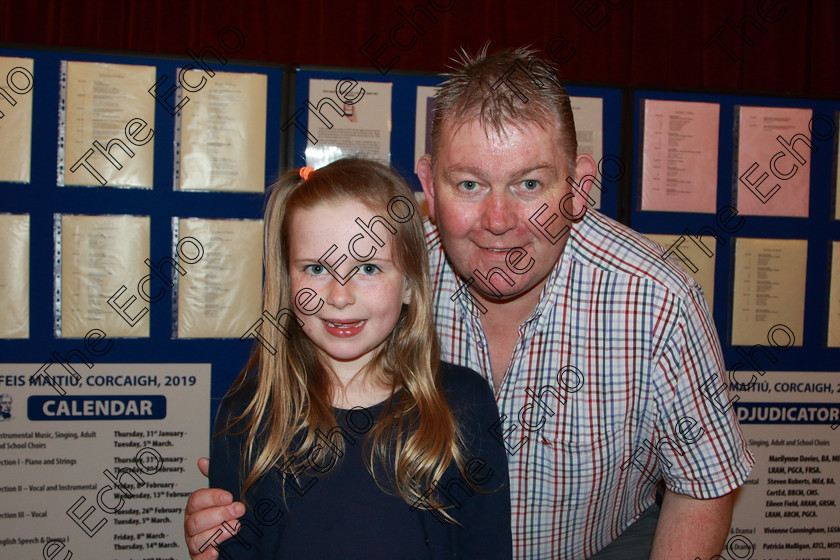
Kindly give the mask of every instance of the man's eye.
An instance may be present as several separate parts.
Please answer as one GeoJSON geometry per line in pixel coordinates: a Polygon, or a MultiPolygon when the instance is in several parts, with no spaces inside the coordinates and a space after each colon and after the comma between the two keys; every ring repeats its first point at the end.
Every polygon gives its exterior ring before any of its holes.
{"type": "Polygon", "coordinates": [[[368,275],[376,274],[375,273],[381,270],[377,265],[369,264],[364,264],[359,267],[359,271],[363,274],[368,275]]]}
{"type": "Polygon", "coordinates": [[[477,189],[478,185],[478,183],[474,181],[462,181],[459,185],[463,190],[468,191],[473,191],[477,189]]]}
{"type": "Polygon", "coordinates": [[[525,180],[521,182],[521,186],[526,190],[536,190],[540,185],[539,181],[535,180],[525,180]]]}
{"type": "Polygon", "coordinates": [[[325,271],[325,266],[318,264],[311,264],[304,267],[304,271],[311,275],[322,275],[325,271]]]}

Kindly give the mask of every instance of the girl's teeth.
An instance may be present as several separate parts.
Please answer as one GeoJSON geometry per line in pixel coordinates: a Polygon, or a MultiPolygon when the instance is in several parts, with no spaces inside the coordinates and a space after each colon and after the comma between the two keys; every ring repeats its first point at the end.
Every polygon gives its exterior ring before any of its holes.
{"type": "Polygon", "coordinates": [[[365,321],[363,320],[356,323],[334,323],[327,321],[325,321],[328,325],[334,328],[356,328],[361,326],[365,321]]]}

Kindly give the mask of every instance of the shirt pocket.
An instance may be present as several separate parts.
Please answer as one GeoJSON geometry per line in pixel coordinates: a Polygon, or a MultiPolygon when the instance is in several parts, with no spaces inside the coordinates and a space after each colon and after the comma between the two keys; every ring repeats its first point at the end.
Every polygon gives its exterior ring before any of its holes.
{"type": "Polygon", "coordinates": [[[564,400],[558,399],[554,401],[554,415],[543,415],[545,421],[538,432],[544,444],[562,448],[573,452],[616,443],[629,433],[631,424],[628,412],[628,399],[621,395],[611,394],[601,390],[598,395],[583,391],[564,400]]]}

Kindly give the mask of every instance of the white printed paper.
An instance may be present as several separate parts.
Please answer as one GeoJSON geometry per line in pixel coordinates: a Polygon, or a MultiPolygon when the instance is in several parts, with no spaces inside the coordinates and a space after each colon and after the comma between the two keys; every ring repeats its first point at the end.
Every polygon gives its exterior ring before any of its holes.
{"type": "Polygon", "coordinates": [[[390,163],[391,108],[392,83],[358,82],[349,79],[339,80],[310,79],[310,86],[308,120],[307,128],[309,135],[306,151],[306,164],[316,169],[343,157],[360,156],[390,163]]]}
{"type": "Polygon", "coordinates": [[[29,307],[30,229],[30,218],[28,214],[24,215],[0,214],[0,248],[0,338],[29,338],[29,307]]]}

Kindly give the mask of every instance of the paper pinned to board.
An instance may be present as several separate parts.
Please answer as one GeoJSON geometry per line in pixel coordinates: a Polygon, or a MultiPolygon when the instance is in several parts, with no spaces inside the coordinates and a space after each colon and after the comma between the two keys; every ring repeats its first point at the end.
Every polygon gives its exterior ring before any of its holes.
{"type": "Polygon", "coordinates": [[[316,169],[343,157],[360,156],[386,163],[390,163],[390,153],[392,82],[359,82],[346,78],[341,80],[310,79],[309,104],[307,131],[306,165],[316,169]]]}
{"type": "Polygon", "coordinates": [[[768,343],[768,333],[778,331],[774,327],[781,325],[788,336],[794,338],[790,346],[801,346],[803,342],[804,315],[808,241],[793,239],[771,239],[735,238],[734,278],[732,316],[732,346],[742,346],[768,343]]]}
{"type": "MultiPolygon", "coordinates": [[[[179,156],[176,161],[176,190],[263,192],[265,187],[266,118],[267,112],[267,76],[263,74],[247,74],[227,72],[216,72],[212,80],[199,92],[190,94],[190,100],[179,113],[179,156]]],[[[185,78],[191,83],[196,83],[203,78],[201,69],[185,71],[185,78]]]]}
{"type": "Polygon", "coordinates": [[[241,220],[225,219],[221,220],[182,218],[178,220],[179,240],[192,237],[200,242],[205,254],[200,261],[190,265],[188,273],[178,279],[177,307],[178,311],[177,338],[239,338],[260,318],[262,307],[262,290],[263,226],[261,220],[241,220]]]}
{"type": "Polygon", "coordinates": [[[809,147],[812,143],[809,125],[812,115],[812,109],[768,107],[752,107],[742,106],[738,109],[738,153],[736,173],[737,191],[736,204],[739,214],[773,216],[808,217],[809,207],[811,151],[809,147]]]}
{"type": "Polygon", "coordinates": [[[29,299],[30,283],[29,279],[30,259],[30,218],[28,214],[22,215],[0,214],[0,229],[3,233],[0,237],[0,305],[0,338],[16,339],[29,337],[29,299]]]}
{"type": "Polygon", "coordinates": [[[26,183],[30,182],[32,131],[32,115],[34,88],[34,60],[30,58],[0,57],[0,76],[5,80],[4,87],[0,87],[0,161],[0,181],[26,183]]]}
{"type": "Polygon", "coordinates": [[[152,189],[153,185],[155,98],[147,92],[156,82],[156,67],[149,66],[69,61],[62,61],[63,82],[61,96],[59,131],[59,167],[57,181],[59,185],[132,187],[152,189]]]}
{"type": "Polygon", "coordinates": [[[719,124],[720,104],[713,103],[655,100],[647,99],[644,103],[644,124],[642,154],[641,210],[714,213],[716,208],[719,124]]]}
{"type": "Polygon", "coordinates": [[[109,215],[92,216],[63,214],[57,216],[56,228],[60,228],[60,245],[57,249],[57,271],[59,275],[59,288],[57,334],[62,338],[82,338],[92,329],[102,330],[110,337],[149,337],[149,306],[136,292],[137,283],[151,272],[145,261],[150,257],[150,220],[149,216],[109,215]]]}

